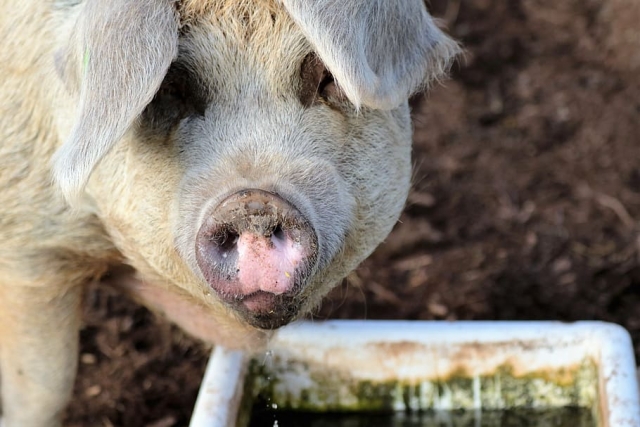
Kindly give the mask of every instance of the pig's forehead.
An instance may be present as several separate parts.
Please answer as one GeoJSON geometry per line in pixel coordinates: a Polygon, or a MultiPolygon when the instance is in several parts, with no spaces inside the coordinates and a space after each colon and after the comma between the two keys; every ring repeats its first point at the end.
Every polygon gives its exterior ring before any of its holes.
{"type": "Polygon", "coordinates": [[[239,82],[244,77],[254,80],[264,78],[272,84],[290,85],[292,78],[299,75],[300,65],[305,55],[311,51],[311,47],[300,29],[293,21],[279,1],[266,0],[231,0],[218,2],[197,0],[185,0],[181,6],[182,34],[180,38],[180,49],[179,60],[187,62],[192,70],[198,74],[201,79],[210,80],[210,84],[219,86],[221,82],[239,82]]]}
{"type": "Polygon", "coordinates": [[[213,15],[218,17],[232,14],[248,16],[255,10],[264,10],[275,15],[284,9],[279,0],[178,0],[176,4],[180,17],[181,21],[186,24],[204,17],[205,19],[213,15]]]}

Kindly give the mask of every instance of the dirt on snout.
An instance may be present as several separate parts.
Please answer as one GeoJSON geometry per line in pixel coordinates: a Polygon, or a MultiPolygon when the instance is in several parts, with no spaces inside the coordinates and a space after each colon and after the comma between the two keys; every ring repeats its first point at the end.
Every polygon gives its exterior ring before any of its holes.
{"type": "MultiPolygon", "coordinates": [[[[602,320],[620,323],[630,331],[640,351],[640,36],[640,2],[633,0],[432,0],[431,10],[449,25],[452,34],[466,46],[466,58],[453,70],[453,79],[434,88],[426,98],[415,98],[414,187],[405,213],[389,238],[347,281],[333,292],[313,318],[394,319],[519,319],[602,320]]],[[[82,332],[82,354],[74,401],[67,414],[67,426],[173,427],[187,425],[209,351],[117,293],[93,288],[87,296],[86,326],[82,332]]]]}

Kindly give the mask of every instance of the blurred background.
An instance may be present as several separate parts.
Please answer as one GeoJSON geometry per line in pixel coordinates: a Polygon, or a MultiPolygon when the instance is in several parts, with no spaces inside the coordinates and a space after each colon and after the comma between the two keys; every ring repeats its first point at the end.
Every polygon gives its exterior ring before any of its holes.
{"type": "MultiPolygon", "coordinates": [[[[633,337],[638,358],[640,338],[640,1],[630,0],[430,0],[429,9],[466,49],[466,56],[454,67],[451,79],[414,98],[414,185],[406,210],[392,234],[367,261],[331,294],[313,318],[398,319],[604,320],[624,325],[633,337]]],[[[187,425],[209,351],[142,308],[109,291],[93,289],[87,295],[86,327],[82,333],[82,353],[75,400],[67,415],[69,425],[170,427],[187,425]]]]}

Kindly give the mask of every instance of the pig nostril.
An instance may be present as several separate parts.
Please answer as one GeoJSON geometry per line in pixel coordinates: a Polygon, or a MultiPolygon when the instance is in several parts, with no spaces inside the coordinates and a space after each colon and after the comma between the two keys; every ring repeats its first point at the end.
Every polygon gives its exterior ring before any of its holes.
{"type": "Polygon", "coordinates": [[[281,224],[279,224],[273,229],[272,233],[272,237],[280,241],[284,240],[286,239],[286,235],[284,230],[281,224]]]}
{"type": "Polygon", "coordinates": [[[221,227],[212,235],[210,240],[215,247],[216,247],[223,257],[226,257],[226,253],[227,254],[235,249],[239,238],[239,234],[233,229],[229,227],[221,227]]]}

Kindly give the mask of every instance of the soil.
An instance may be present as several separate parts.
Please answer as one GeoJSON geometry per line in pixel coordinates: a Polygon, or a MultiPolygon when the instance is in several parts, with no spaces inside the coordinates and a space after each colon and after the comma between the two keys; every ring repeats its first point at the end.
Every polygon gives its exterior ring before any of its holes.
{"type": "MultiPolygon", "coordinates": [[[[405,214],[384,244],[327,298],[313,318],[398,319],[514,319],[601,320],[619,323],[629,330],[640,352],[640,133],[640,3],[634,0],[433,0],[430,6],[467,50],[464,59],[453,68],[452,79],[432,88],[428,95],[413,99],[415,123],[414,185],[405,214]]],[[[187,425],[208,355],[208,349],[183,335],[180,331],[113,291],[95,288],[88,292],[79,375],[67,420],[69,426],[129,426],[166,427],[187,425]]]]}

